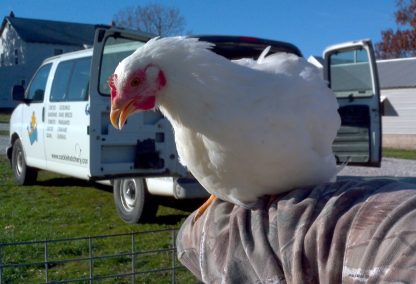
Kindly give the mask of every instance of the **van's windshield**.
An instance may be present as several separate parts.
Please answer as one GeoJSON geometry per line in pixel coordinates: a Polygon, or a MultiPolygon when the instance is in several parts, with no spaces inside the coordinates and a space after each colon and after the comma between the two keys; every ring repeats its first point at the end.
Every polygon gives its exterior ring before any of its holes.
{"type": "Polygon", "coordinates": [[[113,73],[120,61],[121,61],[125,58],[131,54],[138,48],[144,45],[145,42],[135,40],[131,40],[124,38],[116,37],[118,38],[110,37],[106,39],[103,55],[100,68],[99,91],[102,95],[110,95],[110,89],[108,85],[108,79],[113,73]]]}

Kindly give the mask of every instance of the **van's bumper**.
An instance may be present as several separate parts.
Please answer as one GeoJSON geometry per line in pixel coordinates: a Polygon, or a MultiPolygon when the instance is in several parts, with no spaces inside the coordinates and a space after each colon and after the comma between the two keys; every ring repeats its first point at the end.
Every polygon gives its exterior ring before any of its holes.
{"type": "Polygon", "coordinates": [[[192,178],[160,177],[162,178],[146,178],[146,183],[149,193],[154,195],[161,196],[172,196],[178,199],[183,199],[204,198],[209,196],[209,193],[200,185],[196,179],[192,178]]]}
{"type": "Polygon", "coordinates": [[[202,186],[197,180],[188,178],[179,178],[175,184],[174,195],[176,199],[182,199],[203,198],[207,197],[210,195],[202,186]]]}

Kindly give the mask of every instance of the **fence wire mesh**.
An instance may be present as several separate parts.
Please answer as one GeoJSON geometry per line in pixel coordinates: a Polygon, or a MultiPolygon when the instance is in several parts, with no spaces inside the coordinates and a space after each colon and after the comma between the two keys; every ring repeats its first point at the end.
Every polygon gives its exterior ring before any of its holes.
{"type": "Polygon", "coordinates": [[[7,283],[194,283],[198,281],[177,261],[175,244],[177,229],[167,229],[154,231],[136,232],[88,237],[70,238],[52,240],[0,243],[0,284],[7,283]]]}

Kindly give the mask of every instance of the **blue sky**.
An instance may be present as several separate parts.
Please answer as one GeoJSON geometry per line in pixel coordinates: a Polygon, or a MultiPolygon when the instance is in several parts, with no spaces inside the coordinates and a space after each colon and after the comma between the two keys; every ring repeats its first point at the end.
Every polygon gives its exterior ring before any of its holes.
{"type": "Polygon", "coordinates": [[[376,42],[380,40],[381,30],[388,28],[395,29],[394,12],[396,8],[394,0],[231,0],[156,0],[152,1],[142,0],[54,0],[0,0],[0,13],[1,17],[7,16],[12,9],[17,17],[34,18],[98,24],[109,24],[115,13],[124,8],[149,3],[160,3],[180,10],[186,21],[186,30],[196,34],[225,34],[255,36],[286,41],[296,44],[306,57],[310,55],[321,55],[324,48],[332,44],[358,39],[369,38],[376,42]]]}

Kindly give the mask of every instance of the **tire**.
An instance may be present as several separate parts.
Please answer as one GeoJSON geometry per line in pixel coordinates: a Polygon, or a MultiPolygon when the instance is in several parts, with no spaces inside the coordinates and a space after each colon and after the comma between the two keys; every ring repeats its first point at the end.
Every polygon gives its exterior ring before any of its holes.
{"type": "Polygon", "coordinates": [[[115,180],[113,186],[113,194],[117,212],[120,218],[125,222],[130,224],[134,224],[146,222],[154,220],[158,208],[158,204],[153,196],[148,193],[145,182],[143,178],[126,178],[115,180]]]}
{"type": "Polygon", "coordinates": [[[22,144],[19,138],[13,143],[12,158],[12,167],[16,183],[19,185],[27,185],[35,183],[37,178],[37,173],[38,173],[37,169],[27,166],[25,159],[25,156],[22,144]]]}

